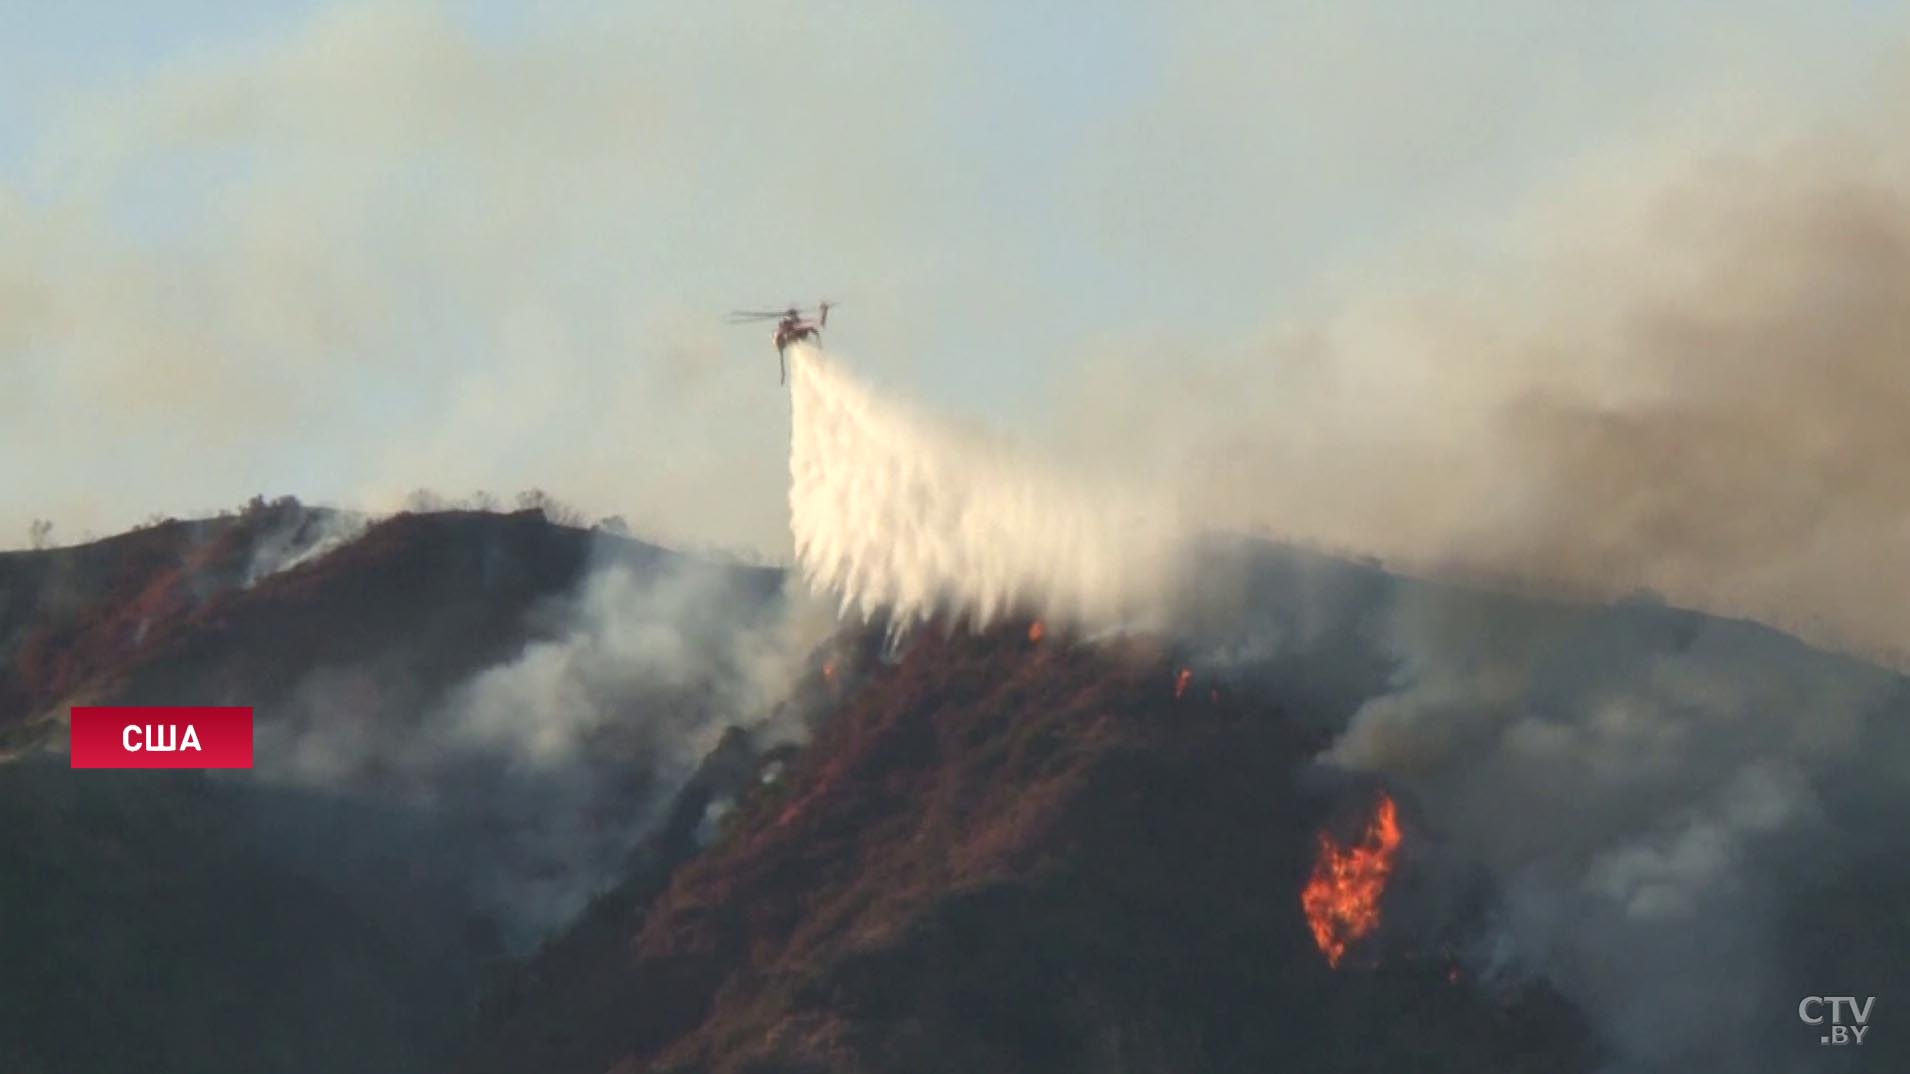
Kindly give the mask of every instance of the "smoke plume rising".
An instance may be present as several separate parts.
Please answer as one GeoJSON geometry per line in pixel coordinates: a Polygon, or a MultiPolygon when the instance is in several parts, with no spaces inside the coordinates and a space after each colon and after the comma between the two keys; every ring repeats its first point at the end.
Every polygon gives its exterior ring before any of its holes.
{"type": "Polygon", "coordinates": [[[1895,658],[1910,651],[1910,611],[1897,595],[1910,585],[1910,485],[1900,479],[1910,440],[1901,416],[1910,406],[1910,300],[1910,169],[1885,138],[1802,135],[1783,148],[1699,148],[1621,155],[1500,223],[1484,266],[1476,243],[1452,243],[1428,264],[1319,295],[1318,311],[1235,353],[1184,359],[1169,386],[1150,374],[1159,354],[1103,355],[1077,378],[1079,440],[1141,474],[1187,474],[1189,513],[1211,527],[1259,527],[1411,567],[1528,580],[1607,599],[1649,589],[1678,604],[1771,622],[1819,641],[1895,658]]]}
{"type": "Polygon", "coordinates": [[[887,607],[912,620],[946,607],[983,619],[1015,607],[1104,621],[1187,594],[1173,563],[1177,524],[1135,533],[1133,491],[1178,482],[1177,499],[1203,528],[1264,528],[1436,574],[1595,598],[1586,604],[1499,595],[1439,583],[1298,577],[1273,633],[1225,639],[1230,649],[1308,680],[1340,674],[1341,730],[1323,762],[1381,774],[1410,795],[1450,852],[1490,874],[1499,910],[1466,957],[1482,980],[1543,976],[1588,1013],[1620,1070],[1807,1068],[1794,1016],[1797,998],[1828,987],[1876,995],[1903,983],[1868,938],[1892,934],[1883,909],[1906,891],[1901,774],[1910,768],[1904,679],[1889,670],[1814,649],[1759,625],[1679,611],[1664,601],[1764,622],[1870,655],[1909,652],[1910,489],[1898,477],[1910,450],[1901,416],[1910,409],[1910,170],[1876,139],[1809,136],[1781,149],[1675,153],[1528,208],[1505,228],[1502,261],[1327,302],[1320,316],[1234,358],[1188,358],[1166,387],[1150,366],[1074,377],[1076,438],[1129,484],[1093,490],[881,399],[808,350],[795,361],[791,512],[800,565],[809,581],[864,615],[887,607]]]}
{"type": "Polygon", "coordinates": [[[1098,376],[1082,411],[1095,443],[1135,466],[1184,473],[1203,524],[1265,527],[1423,570],[1599,599],[1647,593],[1617,606],[1524,600],[1419,583],[1339,587],[1341,604],[1293,609],[1316,619],[1264,648],[1304,669],[1384,666],[1323,761],[1379,774],[1411,794],[1455,854],[1485,866],[1502,900],[1471,958],[1484,976],[1532,974],[1551,981],[1591,1016],[1619,1071],[1824,1069],[1814,1036],[1797,1032],[1795,1003],[1823,987],[1869,996],[1903,989],[1903,946],[1890,909],[1905,896],[1906,680],[1889,670],[1812,649],[1763,627],[1675,611],[1662,601],[1753,619],[1902,666],[1910,649],[1908,440],[1901,416],[1910,405],[1910,167],[1888,137],[1849,131],[1796,137],[1787,144],[1633,157],[1517,215],[1489,270],[1464,261],[1446,273],[1345,298],[1237,358],[1192,363],[1174,392],[1145,391],[1136,372],[1098,376]]]}
{"type": "Polygon", "coordinates": [[[1364,626],[1397,669],[1358,709],[1324,761],[1383,775],[1414,796],[1450,850],[1487,868],[1499,893],[1499,912],[1468,956],[1481,975],[1541,975],[1590,1013],[1622,1069],[1816,1069],[1791,1014],[1798,999],[1831,979],[1860,994],[1887,993],[1903,980],[1873,953],[1889,944],[1888,906],[1903,893],[1903,836],[1901,796],[1910,747],[1901,731],[1910,692],[1893,672],[1813,650],[1771,630],[1640,603],[1603,607],[1537,603],[1404,582],[1364,615],[1364,626]],[[1820,907],[1849,899],[1833,916],[1820,907]]]}
{"type": "Polygon", "coordinates": [[[675,795],[728,729],[746,729],[759,748],[802,732],[773,718],[826,624],[800,598],[765,586],[771,575],[674,556],[641,566],[607,556],[568,596],[537,612],[536,638],[516,654],[429,698],[406,685],[400,659],[375,666],[318,669],[296,688],[284,710],[258,728],[261,778],[427,819],[440,833],[435,843],[458,860],[442,868],[463,879],[478,910],[503,925],[508,942],[526,946],[571,920],[590,898],[625,875],[634,846],[658,823],[675,795]]]}

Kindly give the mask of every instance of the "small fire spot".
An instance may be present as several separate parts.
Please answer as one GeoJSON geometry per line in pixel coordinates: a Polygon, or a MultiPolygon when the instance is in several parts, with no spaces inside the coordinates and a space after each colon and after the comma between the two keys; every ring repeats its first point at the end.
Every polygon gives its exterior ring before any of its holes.
{"type": "Polygon", "coordinates": [[[1045,636],[1045,624],[1041,621],[1036,619],[1029,628],[1027,637],[1030,643],[1039,643],[1045,636]]]}
{"type": "Polygon", "coordinates": [[[1174,697],[1179,700],[1185,693],[1191,682],[1193,674],[1190,669],[1182,668],[1177,675],[1174,688],[1174,697]]]}

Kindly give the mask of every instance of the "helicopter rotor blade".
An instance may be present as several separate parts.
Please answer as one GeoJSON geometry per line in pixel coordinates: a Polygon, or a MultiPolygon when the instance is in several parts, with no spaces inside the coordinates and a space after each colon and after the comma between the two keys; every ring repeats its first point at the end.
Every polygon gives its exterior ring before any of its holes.
{"type": "Polygon", "coordinates": [[[801,306],[793,304],[785,308],[777,310],[733,310],[725,317],[726,323],[739,324],[781,319],[792,316],[803,317],[818,316],[824,308],[836,308],[843,304],[838,301],[831,300],[821,302],[814,306],[801,306]]]}

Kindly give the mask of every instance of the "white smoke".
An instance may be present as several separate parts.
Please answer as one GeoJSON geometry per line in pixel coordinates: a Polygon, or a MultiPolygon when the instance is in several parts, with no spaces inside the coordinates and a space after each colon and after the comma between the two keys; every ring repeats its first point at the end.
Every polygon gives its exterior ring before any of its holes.
{"type": "Polygon", "coordinates": [[[252,557],[246,569],[244,585],[250,586],[272,576],[317,560],[354,541],[370,527],[373,518],[360,512],[327,510],[313,513],[297,512],[286,524],[260,535],[254,543],[252,557]]]}
{"type": "MultiPolygon", "coordinates": [[[[1884,669],[1814,650],[1756,624],[1697,616],[1643,601],[1607,606],[1524,601],[1401,581],[1349,632],[1385,647],[1391,679],[1359,707],[1324,759],[1338,766],[1382,774],[1436,824],[1445,846],[1490,872],[1500,897],[1487,960],[1499,968],[1542,975],[1585,1011],[1612,1050],[1615,1070],[1794,1070],[1783,1013],[1819,976],[1847,977],[1879,993],[1889,985],[1850,960],[1863,946],[1833,932],[1814,947],[1796,933],[1796,920],[1819,890],[1876,883],[1874,864],[1902,854],[1901,785],[1906,763],[1904,679],[1884,669]]],[[[1328,666],[1343,655],[1325,646],[1302,653],[1310,666],[1328,666]]]]}
{"type": "Polygon", "coordinates": [[[431,819],[455,850],[477,903],[499,921],[512,945],[532,944],[575,917],[589,899],[625,876],[632,850],[666,818],[672,801],[729,729],[744,729],[758,748],[801,736],[794,714],[779,708],[823,633],[833,626],[802,602],[767,590],[762,575],[678,556],[642,565],[612,555],[582,580],[576,591],[533,612],[529,624],[538,636],[509,657],[437,692],[406,680],[408,658],[313,670],[259,730],[259,777],[268,784],[311,790],[431,819]]]}
{"type": "Polygon", "coordinates": [[[1011,613],[1033,614],[1078,626],[1099,628],[1141,622],[1156,613],[1173,584],[1172,560],[1179,526],[1168,500],[1044,465],[979,432],[955,427],[878,395],[809,346],[791,349],[791,523],[799,569],[812,589],[838,597],[841,611],[870,618],[886,612],[898,628],[944,613],[981,625],[1011,613]]]}
{"type": "Polygon", "coordinates": [[[1094,354],[1095,372],[1065,379],[1081,448],[1143,472],[1187,474],[1186,509],[1206,526],[1236,530],[1256,526],[1416,571],[1535,583],[1605,600],[1647,589],[1678,605],[1760,620],[1820,643],[1910,666],[1909,486],[1900,475],[1910,451],[1910,378],[1901,374],[1910,334],[1910,158],[1896,148],[1902,117],[1884,135],[1795,134],[1718,153],[1703,145],[1615,151],[1573,178],[1449,252],[1402,251],[1399,262],[1322,292],[1306,315],[1233,352],[1177,354],[1173,388],[1160,387],[1158,348],[1136,347],[1131,358],[1094,354]]]}

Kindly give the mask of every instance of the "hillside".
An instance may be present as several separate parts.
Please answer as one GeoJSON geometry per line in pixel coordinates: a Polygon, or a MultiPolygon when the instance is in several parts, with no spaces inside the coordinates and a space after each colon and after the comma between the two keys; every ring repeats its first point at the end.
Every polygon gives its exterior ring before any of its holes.
{"type": "MultiPolygon", "coordinates": [[[[675,679],[610,683],[588,754],[530,758],[517,740],[478,736],[469,729],[487,684],[528,681],[519,665],[534,654],[582,650],[599,631],[580,607],[604,580],[671,587],[723,605],[703,633],[721,638],[772,610],[781,578],[774,572],[704,564],[637,542],[550,524],[539,513],[399,515],[331,548],[316,547],[327,517],[286,504],[235,518],[165,524],[88,546],[0,556],[0,720],[20,754],[0,775],[0,1068],[20,1072],[427,1071],[443,1060],[467,1024],[486,978],[622,869],[682,778],[658,759],[651,728],[728,720],[716,662],[675,679]],[[257,710],[259,766],[250,773],[73,772],[66,768],[58,717],[77,703],[239,703],[257,710]],[[274,571],[305,549],[318,554],[274,571]]],[[[525,695],[521,718],[536,721],[543,701],[525,695]]]]}
{"type": "MultiPolygon", "coordinates": [[[[412,689],[390,705],[421,702],[471,670],[494,662],[535,633],[534,605],[572,590],[589,570],[615,563],[648,570],[674,558],[655,546],[548,523],[537,510],[507,515],[467,512],[396,516],[342,541],[320,558],[303,557],[344,528],[335,514],[283,501],[239,517],[162,524],[88,545],[46,551],[0,553],[0,729],[20,727],[62,702],[231,703],[271,708],[305,670],[328,664],[403,664],[412,689]]],[[[766,595],[778,586],[777,572],[738,570],[747,585],[766,595]]]]}
{"type": "Polygon", "coordinates": [[[1810,647],[1757,623],[1719,619],[1644,598],[1609,606],[1400,577],[1377,567],[1250,541],[1212,541],[1169,641],[1082,639],[1022,620],[981,633],[920,629],[889,659],[835,659],[808,686],[835,699],[832,718],[723,822],[721,839],[662,883],[654,875],[620,886],[490,996],[459,1074],[787,1071],[1677,1070],[1858,1071],[1903,1054],[1900,1042],[1878,1035],[1861,1055],[1823,1050],[1795,1021],[1796,996],[1826,987],[1884,996],[1903,984],[1901,908],[1910,892],[1901,804],[1910,750],[1910,696],[1900,675],[1810,647]],[[1383,794],[1398,803],[1402,841],[1378,902],[1379,926],[1332,967],[1311,934],[1302,896],[1320,864],[1322,836],[1353,847],[1383,794]]]}
{"type": "Polygon", "coordinates": [[[789,633],[781,573],[718,564],[520,514],[401,515],[327,544],[324,517],[285,505],[231,519],[160,526],[91,546],[1,557],[0,640],[15,756],[0,771],[0,1068],[33,1073],[302,1071],[632,1074],[639,1071],[1853,1070],[1903,1054],[1882,1028],[1860,1055],[1820,1051],[1794,1020],[1799,993],[1891,994],[1904,983],[1910,691],[1896,673],[1809,648],[1771,629],[1638,600],[1605,606],[1405,578],[1378,567],[1253,541],[1212,540],[1167,627],[1145,635],[1085,637],[1020,618],[977,632],[936,622],[891,642],[881,622],[821,637],[789,633]],[[77,700],[247,702],[259,710],[259,767],[247,774],[69,772],[57,717],[77,700]],[[1365,884],[1376,925],[1329,959],[1304,901],[1329,857],[1365,853],[1382,803],[1397,805],[1398,841],[1365,884]]]}
{"type": "Polygon", "coordinates": [[[506,1001],[491,1009],[463,1072],[744,1071],[1570,1070],[1590,1068],[1585,1031],[1565,1004],[1543,989],[1476,990],[1441,952],[1375,942],[1353,968],[1331,971],[1315,948],[1298,904],[1322,821],[1374,792],[1366,784],[1304,790],[1302,775],[1321,738],[1206,675],[1185,683],[1173,654],[1143,645],[1081,646],[1018,623],[978,637],[919,636],[898,665],[834,669],[835,676],[868,675],[791,769],[745,802],[715,846],[682,869],[651,904],[640,890],[612,894],[586,923],[531,963],[506,1001]]]}

